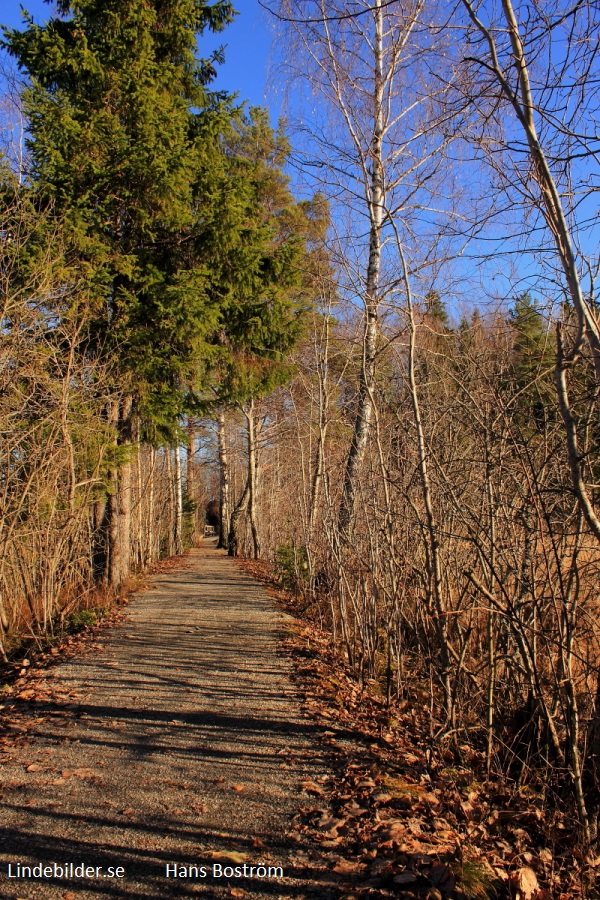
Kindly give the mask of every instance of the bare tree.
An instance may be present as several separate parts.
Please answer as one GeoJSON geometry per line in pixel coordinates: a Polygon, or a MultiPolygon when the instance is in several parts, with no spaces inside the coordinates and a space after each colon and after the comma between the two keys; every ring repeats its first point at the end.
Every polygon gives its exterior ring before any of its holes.
{"type": "MultiPolygon", "coordinates": [[[[394,228],[414,243],[423,228],[419,225],[426,207],[433,217],[432,186],[447,140],[442,130],[433,131],[432,122],[437,116],[435,88],[426,76],[429,55],[438,51],[422,18],[423,0],[402,4],[360,2],[350,17],[342,4],[309,0],[287,0],[279,8],[295,43],[295,59],[290,68],[296,83],[307,80],[312,96],[317,95],[322,103],[314,116],[301,109],[297,131],[305,146],[297,158],[310,178],[315,179],[333,201],[333,226],[332,257],[338,269],[339,295],[359,307],[363,322],[356,344],[357,382],[351,441],[346,461],[338,517],[339,530],[349,538],[355,527],[358,483],[373,422],[377,361],[381,346],[381,322],[399,302],[397,294],[403,292],[394,245],[394,228]]],[[[424,250],[421,263],[428,258],[424,250]]]]}
{"type": "Polygon", "coordinates": [[[598,64],[595,38],[600,23],[597,4],[552,2],[541,7],[526,0],[515,5],[511,0],[484,4],[461,0],[472,26],[466,30],[465,58],[472,80],[460,79],[469,99],[482,118],[481,142],[493,150],[487,155],[510,198],[517,188],[527,212],[538,211],[552,243],[551,249],[540,232],[534,248],[539,256],[558,259],[560,273],[550,274],[554,285],[562,280],[562,290],[574,313],[573,325],[567,315],[557,326],[555,379],[559,410],[564,424],[573,487],[590,530],[600,539],[600,520],[587,483],[584,444],[588,418],[578,422],[569,389],[577,368],[587,367],[586,356],[595,374],[595,396],[600,389],[600,327],[596,304],[597,253],[589,234],[588,209],[590,196],[597,188],[593,164],[599,149],[597,89],[598,64]],[[510,111],[512,118],[501,121],[510,111]]]}

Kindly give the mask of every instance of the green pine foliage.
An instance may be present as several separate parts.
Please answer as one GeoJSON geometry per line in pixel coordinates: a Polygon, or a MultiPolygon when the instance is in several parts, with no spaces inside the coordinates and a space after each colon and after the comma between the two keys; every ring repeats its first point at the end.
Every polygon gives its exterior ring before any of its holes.
{"type": "Polygon", "coordinates": [[[218,208],[218,222],[212,230],[204,225],[199,232],[199,252],[212,259],[213,289],[220,297],[222,311],[211,363],[215,366],[216,381],[207,402],[222,404],[244,403],[255,397],[265,395],[290,377],[289,353],[302,333],[305,312],[312,303],[309,269],[311,246],[326,226],[327,208],[319,196],[310,201],[296,202],[291,194],[284,166],[289,150],[283,129],[275,130],[270,126],[266,110],[254,108],[246,115],[239,115],[223,137],[223,181],[222,202],[218,208]]]}
{"type": "Polygon", "coordinates": [[[231,5],[221,0],[210,6],[201,0],[75,0],[59,4],[60,14],[39,27],[30,18],[24,31],[5,30],[5,45],[31,79],[24,106],[29,120],[30,188],[40,204],[50,205],[62,219],[93,309],[95,345],[118,358],[122,384],[133,394],[147,434],[168,438],[186,406],[197,409],[208,397],[236,403],[270,391],[290,375],[286,357],[301,333],[303,313],[310,299],[304,263],[308,243],[322,227],[327,215],[322,201],[296,203],[283,170],[289,149],[282,127],[274,131],[264,110],[236,111],[206,87],[214,71],[212,63],[195,58],[196,37],[206,28],[220,30],[232,17],[231,5]]]}
{"type": "Polygon", "coordinates": [[[554,396],[553,373],[554,354],[547,321],[539,307],[527,291],[517,298],[509,315],[509,323],[513,335],[512,348],[512,385],[515,392],[515,410],[520,423],[527,434],[532,427],[536,430],[543,428],[554,408],[554,396]]]}
{"type": "MultiPolygon", "coordinates": [[[[221,0],[210,6],[200,0],[75,0],[59,4],[60,15],[37,27],[30,18],[24,31],[5,30],[5,44],[32,82],[24,98],[29,124],[30,184],[40,203],[51,203],[57,216],[61,216],[86,284],[94,316],[95,342],[120,360],[120,377],[136,397],[138,408],[150,418],[165,423],[182,410],[181,383],[195,374],[198,360],[215,329],[220,313],[209,290],[210,273],[196,255],[182,253],[181,247],[192,240],[199,214],[195,205],[199,172],[209,179],[211,166],[222,155],[217,135],[228,114],[222,102],[207,90],[213,64],[196,59],[196,38],[205,28],[220,30],[232,17],[231,5],[221,0]]],[[[210,202],[210,191],[204,190],[204,203],[210,202]]]]}

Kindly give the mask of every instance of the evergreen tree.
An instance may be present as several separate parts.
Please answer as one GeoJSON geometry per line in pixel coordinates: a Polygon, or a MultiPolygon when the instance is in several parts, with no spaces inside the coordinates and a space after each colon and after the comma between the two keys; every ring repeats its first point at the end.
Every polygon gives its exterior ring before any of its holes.
{"type": "MultiPolygon", "coordinates": [[[[273,131],[265,110],[252,109],[248,116],[240,116],[224,136],[224,185],[217,221],[211,226],[204,220],[198,234],[198,254],[211,261],[213,276],[212,289],[220,294],[222,314],[212,360],[213,376],[209,393],[200,393],[200,405],[202,409],[237,405],[244,410],[248,428],[248,469],[246,486],[234,510],[229,509],[227,494],[226,454],[221,451],[221,515],[224,519],[221,531],[221,544],[225,543],[228,531],[230,551],[235,552],[237,532],[242,516],[247,512],[250,519],[255,555],[260,555],[255,515],[257,473],[254,401],[286,381],[292,372],[287,356],[302,333],[304,313],[310,300],[309,260],[315,251],[312,245],[326,227],[327,209],[320,196],[309,202],[295,203],[283,168],[289,149],[283,130],[273,131]]],[[[198,385],[202,388],[206,382],[201,378],[198,385]]]]}
{"type": "Polygon", "coordinates": [[[89,273],[90,289],[96,301],[98,338],[118,348],[122,371],[140,402],[157,390],[168,406],[178,400],[164,396],[166,386],[176,392],[183,367],[192,365],[198,336],[205,335],[215,317],[207,307],[207,273],[197,265],[182,267],[181,257],[175,251],[193,224],[193,189],[202,160],[219,152],[215,134],[225,114],[205,88],[213,67],[195,58],[196,37],[206,28],[221,29],[231,16],[230,3],[219,0],[212,7],[198,0],[152,0],[63,0],[59,5],[60,16],[39,27],[30,20],[25,31],[5,30],[6,46],[30,76],[31,84],[24,97],[29,123],[32,185],[40,197],[51,200],[57,213],[66,214],[72,241],[89,273]]]}
{"type": "Polygon", "coordinates": [[[509,315],[509,323],[513,333],[512,354],[512,372],[513,388],[517,393],[516,407],[523,427],[527,433],[533,423],[537,429],[541,428],[554,410],[553,366],[554,358],[553,349],[549,339],[547,323],[539,307],[527,291],[517,298],[509,315]]]}
{"type": "Polygon", "coordinates": [[[218,294],[221,316],[211,363],[216,371],[216,382],[212,382],[212,392],[217,391],[219,405],[243,403],[268,393],[290,376],[288,354],[300,336],[304,312],[310,300],[307,271],[309,255],[308,245],[323,228],[328,212],[319,196],[308,202],[296,202],[289,189],[289,180],[283,169],[290,148],[282,129],[273,131],[266,110],[253,108],[247,116],[239,117],[225,135],[222,201],[216,207],[218,221],[209,227],[204,219],[198,233],[198,255],[209,263],[213,276],[211,290],[218,294]]]}
{"type": "MultiPolygon", "coordinates": [[[[192,254],[187,260],[179,248],[192,237],[195,219],[194,192],[199,170],[210,171],[210,157],[219,157],[218,131],[228,112],[207,90],[213,64],[196,59],[196,38],[207,28],[219,31],[233,16],[228,0],[217,0],[211,7],[201,0],[59,0],[58,15],[39,27],[28,17],[25,31],[5,30],[5,45],[31,79],[24,101],[29,122],[30,182],[41,203],[50,201],[66,223],[68,234],[88,283],[88,291],[95,313],[95,342],[120,360],[120,381],[125,395],[120,409],[109,412],[123,445],[130,443],[134,410],[163,427],[171,426],[182,406],[181,385],[197,371],[197,360],[217,324],[219,313],[208,292],[209,274],[192,254]]],[[[120,485],[115,472],[111,494],[111,581],[115,586],[128,575],[128,464],[123,465],[120,485]]]]}
{"type": "Polygon", "coordinates": [[[436,326],[446,328],[449,326],[449,318],[445,303],[440,296],[438,291],[431,289],[424,298],[424,311],[431,319],[436,326]]]}

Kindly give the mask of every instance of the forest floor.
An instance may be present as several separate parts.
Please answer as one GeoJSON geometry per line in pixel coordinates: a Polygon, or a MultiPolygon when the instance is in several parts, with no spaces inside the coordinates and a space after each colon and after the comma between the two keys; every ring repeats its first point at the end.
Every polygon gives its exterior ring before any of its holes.
{"type": "Polygon", "coordinates": [[[531,900],[582,895],[577,881],[563,878],[561,831],[548,850],[545,814],[531,797],[477,782],[471,769],[437,760],[417,702],[390,710],[383,699],[358,689],[329,651],[327,637],[308,624],[299,624],[281,602],[281,593],[264,589],[268,574],[260,564],[235,565],[210,542],[165,566],[122,612],[32,659],[6,688],[0,711],[0,896],[7,899],[196,896],[291,900],[304,897],[347,900],[395,897],[432,899],[502,897],[531,900]]]}

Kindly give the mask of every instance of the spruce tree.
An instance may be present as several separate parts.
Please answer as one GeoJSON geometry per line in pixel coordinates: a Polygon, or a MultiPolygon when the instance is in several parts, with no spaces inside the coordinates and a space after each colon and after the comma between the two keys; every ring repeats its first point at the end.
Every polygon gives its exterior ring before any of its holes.
{"type": "MultiPolygon", "coordinates": [[[[181,387],[197,369],[197,362],[220,317],[208,290],[209,274],[193,254],[187,260],[179,248],[192,237],[195,219],[194,194],[198,170],[210,171],[210,159],[220,153],[217,131],[227,112],[207,89],[213,66],[196,58],[196,39],[207,28],[219,31],[233,16],[229,2],[219,0],[210,6],[199,0],[59,0],[59,14],[40,27],[29,18],[23,31],[5,30],[5,46],[31,78],[24,100],[29,123],[30,185],[42,203],[50,202],[64,221],[82,272],[86,274],[97,344],[120,360],[120,382],[124,392],[120,408],[107,412],[125,448],[131,441],[134,411],[164,428],[172,424],[183,406],[181,387]]],[[[129,572],[128,450],[124,450],[120,480],[114,473],[110,501],[110,580],[116,587],[129,572]]]]}
{"type": "MultiPolygon", "coordinates": [[[[223,158],[221,200],[215,206],[217,222],[208,223],[204,217],[198,228],[196,253],[212,271],[211,291],[219,297],[220,321],[215,336],[212,355],[205,357],[213,372],[210,393],[203,393],[204,407],[210,406],[216,390],[219,405],[239,404],[267,394],[289,377],[288,355],[302,332],[303,314],[310,301],[307,280],[308,244],[326,219],[326,210],[319,196],[310,201],[296,202],[292,194],[283,168],[290,149],[282,129],[275,130],[270,126],[267,111],[254,107],[247,116],[239,116],[223,136],[223,158]]],[[[200,389],[205,385],[200,377],[200,389]]]]}
{"type": "Polygon", "coordinates": [[[516,298],[514,305],[509,315],[510,326],[513,333],[512,356],[512,376],[513,388],[516,392],[516,415],[525,435],[532,434],[532,424],[536,431],[543,428],[548,418],[554,416],[553,369],[554,356],[547,323],[539,307],[527,291],[516,298]]]}
{"type": "Polygon", "coordinates": [[[166,387],[177,388],[183,366],[191,362],[196,338],[207,332],[207,273],[195,263],[182,267],[182,259],[168,260],[193,226],[193,190],[199,166],[219,151],[215,134],[224,111],[217,109],[206,86],[212,66],[195,58],[196,38],[206,28],[221,29],[231,16],[231,6],[222,0],[211,6],[197,0],[71,0],[59,2],[60,16],[39,27],[30,20],[25,31],[5,31],[6,45],[32,80],[24,100],[29,123],[32,186],[42,198],[51,200],[58,214],[67,213],[73,244],[89,269],[90,287],[97,304],[99,338],[117,345],[123,371],[140,401],[155,389],[164,395],[166,387]]]}
{"type": "MultiPolygon", "coordinates": [[[[230,550],[237,545],[236,531],[242,515],[248,510],[256,556],[259,552],[254,510],[256,471],[256,440],[254,436],[254,401],[284,383],[290,375],[289,353],[302,333],[304,313],[311,301],[310,273],[316,244],[326,228],[328,218],[326,205],[318,195],[310,201],[296,202],[292,196],[284,169],[289,147],[282,129],[274,130],[270,125],[266,111],[255,108],[246,116],[238,117],[224,136],[224,188],[217,222],[208,227],[205,221],[200,229],[198,253],[212,259],[213,290],[220,292],[222,313],[211,362],[213,373],[209,392],[200,393],[200,407],[205,410],[217,407],[221,411],[230,405],[243,409],[248,427],[248,476],[246,486],[229,521],[224,522],[220,534],[221,545],[225,543],[225,531],[230,533],[230,550]]],[[[222,500],[222,516],[229,520],[228,503],[222,500]]],[[[227,483],[227,473],[221,469],[222,485],[227,483]]]]}

